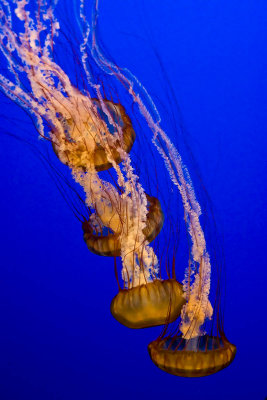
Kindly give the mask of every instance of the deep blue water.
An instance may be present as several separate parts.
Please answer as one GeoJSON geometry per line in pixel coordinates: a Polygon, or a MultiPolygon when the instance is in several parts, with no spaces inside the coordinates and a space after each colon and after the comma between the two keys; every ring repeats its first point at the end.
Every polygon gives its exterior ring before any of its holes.
{"type": "MultiPolygon", "coordinates": [[[[236,359],[228,368],[212,376],[196,379],[180,378],[166,374],[152,365],[147,352],[147,344],[158,336],[159,329],[133,331],[120,325],[111,315],[109,309],[111,300],[117,292],[112,260],[89,253],[83,241],[81,228],[49,175],[49,168],[41,163],[28,145],[13,138],[11,134],[36,138],[37,148],[45,144],[38,141],[30,119],[20,108],[1,95],[0,144],[1,225],[0,234],[1,263],[0,278],[1,291],[0,298],[0,398],[4,400],[19,400],[150,399],[175,398],[191,400],[264,399],[267,395],[266,338],[267,324],[266,204],[267,186],[266,182],[267,80],[266,32],[267,4],[265,0],[199,0],[157,1],[103,0],[100,4],[99,29],[102,44],[118,65],[130,68],[150,92],[160,110],[169,135],[175,141],[168,119],[174,105],[168,102],[167,90],[171,87],[177,97],[185,126],[185,139],[196,162],[191,164],[193,180],[200,173],[211,201],[224,255],[226,281],[224,322],[226,335],[237,347],[236,359]]],[[[75,30],[76,21],[71,17],[71,2],[59,0],[61,31],[75,30]],[[64,20],[69,22],[68,29],[64,25],[64,20]]],[[[57,52],[62,54],[61,66],[70,69],[65,51],[58,42],[57,52]]],[[[195,180],[194,185],[201,201],[201,185],[195,180]]]]}

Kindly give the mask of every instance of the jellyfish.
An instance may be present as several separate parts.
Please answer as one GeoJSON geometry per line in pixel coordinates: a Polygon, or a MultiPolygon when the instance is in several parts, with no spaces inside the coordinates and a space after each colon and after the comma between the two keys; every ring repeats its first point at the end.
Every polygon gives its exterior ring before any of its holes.
{"type": "MultiPolygon", "coordinates": [[[[97,211],[98,221],[95,213],[92,217],[91,221],[85,221],[83,225],[84,239],[90,251],[101,256],[111,256],[113,257],[120,256],[121,252],[121,242],[120,237],[123,227],[123,223],[121,223],[122,213],[121,198],[118,196],[117,201],[109,202],[109,206],[101,204],[101,205],[97,207],[97,211]],[[99,226],[104,225],[112,230],[112,232],[106,235],[99,230],[99,226]],[[99,213],[101,216],[101,223],[99,219],[99,213]],[[95,227],[96,232],[93,231],[95,227]]],[[[142,231],[147,242],[152,242],[159,233],[163,225],[164,217],[159,200],[156,198],[146,194],[148,205],[148,209],[146,225],[142,231]]]]}
{"type": "MultiPolygon", "coordinates": [[[[83,123],[86,127],[87,135],[89,132],[94,142],[95,149],[90,153],[89,138],[85,139],[80,133],[74,119],[64,117],[60,114],[61,123],[65,128],[65,133],[71,134],[72,141],[66,140],[66,135],[59,134],[55,129],[53,132],[55,139],[52,143],[54,151],[62,163],[67,165],[71,168],[75,166],[84,170],[90,169],[91,163],[97,172],[109,169],[113,165],[108,161],[106,151],[101,142],[103,139],[103,130],[96,141],[96,122],[93,118],[91,119],[87,111],[84,110],[85,115],[83,123]]],[[[119,163],[122,161],[120,154],[116,149],[118,147],[122,148],[125,152],[129,153],[133,145],[135,138],[135,132],[132,127],[131,122],[125,111],[124,107],[120,104],[102,99],[105,105],[112,116],[114,123],[121,127],[122,134],[121,138],[117,138],[110,146],[111,155],[114,162],[119,163]]],[[[98,119],[98,123],[103,121],[103,127],[106,137],[112,136],[112,132],[114,128],[108,121],[106,115],[103,113],[98,99],[91,99],[92,105],[96,114],[94,116],[98,119]],[[110,125],[107,132],[104,123],[110,125]]]]}
{"type": "Polygon", "coordinates": [[[173,337],[167,337],[161,340],[159,339],[149,344],[148,349],[151,358],[155,365],[164,371],[171,374],[184,377],[201,377],[213,374],[229,366],[234,359],[236,352],[236,347],[223,336],[219,337],[217,336],[203,335],[187,340],[178,335],[173,337]]]}
{"type": "Polygon", "coordinates": [[[46,2],[38,2],[38,12],[33,19],[31,12],[27,9],[28,1],[14,1],[14,13],[6,1],[2,1],[0,12],[1,34],[1,50],[7,62],[10,77],[0,76],[0,87],[3,92],[32,115],[40,137],[50,142],[56,155],[70,170],[74,179],[84,190],[86,206],[91,210],[89,219],[82,223],[85,241],[90,251],[102,256],[121,257],[123,287],[112,301],[111,312],[116,319],[127,326],[137,328],[164,324],[168,315],[172,321],[179,315],[184,301],[182,286],[175,280],[164,281],[160,279],[158,258],[150,244],[160,232],[164,218],[159,199],[146,193],[132,165],[130,153],[136,137],[130,118],[122,105],[107,98],[100,83],[96,82],[85,63],[86,58],[83,45],[81,59],[87,78],[87,86],[82,89],[75,87],[70,79],[53,57],[55,39],[59,34],[60,26],[54,15],[54,5],[46,2]],[[103,178],[99,173],[113,168],[116,179],[113,183],[103,178]],[[17,35],[13,28],[12,18],[17,18],[23,27],[17,35]]]}

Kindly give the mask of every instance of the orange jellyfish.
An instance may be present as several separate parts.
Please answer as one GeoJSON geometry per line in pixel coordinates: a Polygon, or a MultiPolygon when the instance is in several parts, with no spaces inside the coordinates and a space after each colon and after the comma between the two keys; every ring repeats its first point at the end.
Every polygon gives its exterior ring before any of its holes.
{"type": "Polygon", "coordinates": [[[217,291],[215,298],[215,309],[214,313],[210,302],[205,295],[199,291],[201,288],[201,276],[193,277],[194,273],[188,270],[188,279],[183,283],[189,287],[187,293],[189,297],[182,309],[180,323],[176,322],[173,328],[168,323],[159,338],[151,342],[148,346],[149,355],[156,366],[168,373],[179,376],[186,377],[200,377],[213,374],[225,368],[231,364],[235,357],[236,351],[236,346],[227,339],[223,327],[223,323],[220,311],[220,282],[218,282],[217,291]],[[210,328],[209,324],[205,319],[212,320],[210,328]],[[190,279],[193,283],[190,288],[190,279]]]}
{"type": "Polygon", "coordinates": [[[130,289],[121,289],[118,294],[112,301],[111,306],[111,313],[119,322],[128,327],[136,329],[160,325],[162,325],[168,321],[172,322],[177,319],[185,302],[183,295],[182,285],[174,279],[164,280],[157,279],[152,282],[140,285],[130,289]]]}
{"type": "MultiPolygon", "coordinates": [[[[53,148],[60,161],[72,168],[73,165],[86,171],[89,165],[93,165],[96,171],[102,171],[111,168],[112,164],[107,160],[107,153],[105,149],[106,144],[102,143],[103,137],[99,134],[99,140],[95,142],[95,147],[91,154],[88,150],[85,137],[81,135],[75,135],[75,131],[77,127],[73,118],[66,118],[60,116],[61,123],[66,127],[64,135],[59,133],[55,130],[52,131],[56,138],[53,142],[53,148]],[[64,149],[62,149],[62,143],[64,143],[64,149]],[[69,136],[66,137],[66,132],[69,136]]],[[[135,131],[133,130],[131,122],[122,105],[103,99],[105,104],[113,118],[114,122],[120,126],[122,131],[122,136],[117,138],[110,146],[111,156],[115,163],[120,163],[122,160],[120,154],[116,149],[119,147],[129,154],[135,139],[135,131]]],[[[100,103],[98,99],[90,99],[94,108],[94,115],[98,122],[98,124],[87,115],[84,122],[85,128],[89,131],[91,136],[97,136],[94,132],[99,127],[106,131],[105,122],[108,123],[106,115],[102,112],[100,103]]],[[[111,124],[108,134],[112,135],[112,128],[111,124]]]]}
{"type": "Polygon", "coordinates": [[[204,335],[190,340],[186,340],[179,335],[172,337],[167,337],[163,339],[159,339],[149,344],[148,349],[151,358],[155,365],[164,371],[171,374],[184,377],[201,377],[213,374],[227,367],[234,359],[236,352],[236,347],[227,340],[225,336],[214,336],[204,335]]]}
{"type": "MultiPolygon", "coordinates": [[[[123,224],[117,223],[115,227],[116,230],[111,233],[97,232],[93,228],[89,221],[85,221],[83,225],[84,239],[89,250],[94,253],[101,256],[111,256],[113,257],[120,256],[121,252],[120,236],[122,227],[123,224]]],[[[149,242],[153,241],[160,231],[163,225],[164,217],[159,200],[157,198],[146,195],[148,203],[148,210],[146,224],[143,230],[144,238],[149,242]]],[[[106,227],[109,226],[110,230],[112,225],[114,227],[115,213],[115,209],[113,215],[105,216],[106,222],[106,227]]],[[[121,209],[121,205],[118,203],[117,208],[121,209]]]]}

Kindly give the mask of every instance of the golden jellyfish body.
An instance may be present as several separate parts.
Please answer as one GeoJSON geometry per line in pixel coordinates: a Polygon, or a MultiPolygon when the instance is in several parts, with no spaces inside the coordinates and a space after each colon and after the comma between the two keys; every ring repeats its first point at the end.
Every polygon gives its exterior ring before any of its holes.
{"type": "MultiPolygon", "coordinates": [[[[86,243],[89,250],[96,254],[103,256],[120,256],[121,252],[121,248],[120,239],[121,228],[119,223],[117,223],[115,232],[110,233],[106,234],[98,234],[93,231],[88,221],[83,224],[84,235],[84,239],[86,243]]],[[[146,225],[143,232],[145,239],[149,242],[153,241],[159,233],[162,228],[164,220],[164,215],[159,201],[157,198],[147,195],[146,194],[148,202],[148,211],[146,225]]],[[[115,219],[114,217],[115,211],[113,214],[113,220],[115,219]]],[[[116,218],[119,219],[119,216],[116,218]]]]}
{"type": "Polygon", "coordinates": [[[118,148],[129,154],[135,140],[135,134],[130,119],[126,113],[124,108],[121,104],[106,100],[102,100],[106,109],[106,113],[102,111],[100,101],[96,99],[91,99],[91,110],[81,108],[84,115],[81,115],[82,123],[76,124],[73,118],[66,118],[59,116],[61,123],[64,127],[64,135],[58,135],[53,132],[56,138],[53,142],[53,149],[61,162],[71,167],[80,168],[86,171],[91,167],[97,172],[106,170],[112,167],[112,163],[108,159],[108,155],[116,164],[122,161],[118,148]],[[115,129],[115,125],[121,128],[121,136],[114,140],[113,136],[115,129]],[[112,124],[109,123],[107,115],[108,113],[112,120],[112,124]]]}
{"type": "Polygon", "coordinates": [[[155,280],[155,281],[128,289],[120,290],[118,294],[113,298],[111,305],[111,312],[115,319],[119,321],[122,324],[130,328],[136,329],[166,324],[167,319],[169,322],[173,322],[180,315],[181,309],[185,302],[183,295],[182,285],[172,278],[168,280],[155,280]]]}
{"type": "Polygon", "coordinates": [[[180,337],[158,339],[152,342],[148,346],[148,350],[151,358],[155,365],[164,371],[171,374],[183,377],[201,377],[213,374],[227,367],[234,359],[236,352],[236,346],[229,342],[224,336],[220,337],[215,337],[207,335],[203,335],[192,339],[186,340],[180,337]]]}

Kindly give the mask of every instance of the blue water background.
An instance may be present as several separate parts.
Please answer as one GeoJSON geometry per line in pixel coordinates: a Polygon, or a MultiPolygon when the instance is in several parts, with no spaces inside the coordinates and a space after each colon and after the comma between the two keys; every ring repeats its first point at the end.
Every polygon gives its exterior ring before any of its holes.
{"type": "MultiPolygon", "coordinates": [[[[210,197],[223,249],[226,275],[225,310],[225,333],[237,347],[236,359],[228,368],[212,376],[199,379],[187,379],[168,375],[155,367],[147,354],[147,344],[158,336],[159,329],[134,331],[120,325],[109,313],[110,301],[117,292],[112,260],[90,254],[83,242],[81,228],[51,179],[49,172],[27,145],[4,133],[10,132],[21,137],[32,132],[38,146],[42,146],[28,116],[15,104],[1,96],[0,174],[1,206],[0,244],[1,254],[0,287],[0,399],[11,400],[160,399],[176,398],[189,400],[264,399],[267,395],[267,373],[266,358],[267,321],[266,205],[266,145],[267,66],[266,45],[267,2],[263,0],[209,0],[153,1],[107,0],[100,3],[99,34],[106,49],[118,65],[129,68],[147,88],[163,113],[162,118],[168,119],[169,109],[176,111],[173,104],[169,106],[166,90],[168,80],[177,97],[186,129],[186,140],[193,154],[204,184],[210,197]]],[[[60,21],[68,21],[68,28],[77,23],[71,16],[71,1],[59,1],[60,21]]],[[[62,67],[68,69],[66,52],[62,50],[62,67]]],[[[201,192],[201,186],[195,181],[197,193],[201,192]]],[[[169,128],[168,134],[171,138],[176,133],[169,128]]]]}

